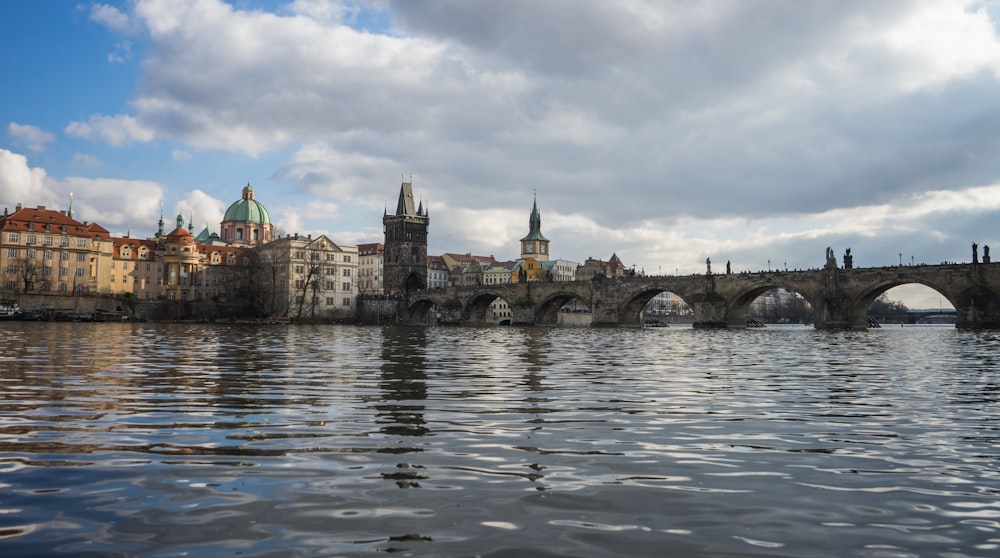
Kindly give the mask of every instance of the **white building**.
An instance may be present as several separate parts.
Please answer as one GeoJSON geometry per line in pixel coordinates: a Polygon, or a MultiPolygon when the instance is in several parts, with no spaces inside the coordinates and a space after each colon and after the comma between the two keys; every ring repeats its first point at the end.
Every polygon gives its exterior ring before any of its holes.
{"type": "Polygon", "coordinates": [[[274,316],[285,316],[295,319],[348,319],[354,316],[358,291],[357,280],[359,265],[358,247],[338,245],[324,235],[314,238],[295,234],[284,237],[260,247],[256,271],[256,283],[263,299],[261,306],[274,316]]]}

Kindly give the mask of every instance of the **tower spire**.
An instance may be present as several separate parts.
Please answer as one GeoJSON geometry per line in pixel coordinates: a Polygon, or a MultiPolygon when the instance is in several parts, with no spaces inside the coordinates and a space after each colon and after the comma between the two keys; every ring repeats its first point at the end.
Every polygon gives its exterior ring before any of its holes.
{"type": "Polygon", "coordinates": [[[163,215],[164,205],[162,201],[160,203],[160,217],[158,223],[158,231],[157,236],[162,238],[165,234],[165,223],[163,215]]]}
{"type": "Polygon", "coordinates": [[[72,219],[74,217],[73,202],[73,194],[71,191],[69,195],[70,198],[69,207],[68,206],[67,216],[72,219]]]}

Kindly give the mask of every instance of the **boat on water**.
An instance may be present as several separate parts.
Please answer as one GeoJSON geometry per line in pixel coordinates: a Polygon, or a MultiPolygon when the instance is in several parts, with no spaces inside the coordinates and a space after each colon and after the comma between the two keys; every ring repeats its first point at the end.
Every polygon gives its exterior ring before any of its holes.
{"type": "Polygon", "coordinates": [[[0,301],[0,320],[19,320],[24,318],[24,313],[15,301],[0,301]]]}

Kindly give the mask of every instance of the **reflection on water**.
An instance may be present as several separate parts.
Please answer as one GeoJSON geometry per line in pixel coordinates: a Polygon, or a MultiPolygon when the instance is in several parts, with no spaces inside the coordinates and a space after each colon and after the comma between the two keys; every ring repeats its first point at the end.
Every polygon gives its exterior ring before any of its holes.
{"type": "Polygon", "coordinates": [[[420,556],[994,556],[1000,553],[1000,442],[997,423],[999,334],[933,327],[833,333],[796,328],[736,331],[510,328],[373,328],[136,324],[8,323],[0,327],[0,551],[5,556],[67,555],[78,556],[318,556],[393,553],[420,556]]]}

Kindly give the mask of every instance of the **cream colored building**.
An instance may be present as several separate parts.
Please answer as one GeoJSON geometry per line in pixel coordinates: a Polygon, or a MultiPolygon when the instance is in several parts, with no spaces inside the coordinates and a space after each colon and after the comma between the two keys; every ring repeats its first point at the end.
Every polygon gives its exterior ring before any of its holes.
{"type": "Polygon", "coordinates": [[[383,265],[384,245],[380,243],[371,243],[358,245],[358,291],[362,294],[384,294],[383,281],[383,265]]]}
{"type": "Polygon", "coordinates": [[[0,271],[2,275],[2,298],[10,298],[18,294],[52,294],[56,295],[91,294],[111,294],[111,265],[114,248],[109,232],[96,223],[79,222],[73,218],[72,205],[68,211],[52,210],[42,206],[31,208],[23,207],[19,204],[12,213],[5,209],[0,221],[0,271]]]}
{"type": "Polygon", "coordinates": [[[254,272],[254,282],[264,301],[261,308],[271,315],[299,319],[347,319],[354,315],[358,290],[359,255],[357,246],[338,245],[324,235],[315,238],[295,234],[278,239],[258,248],[254,272]]]}

